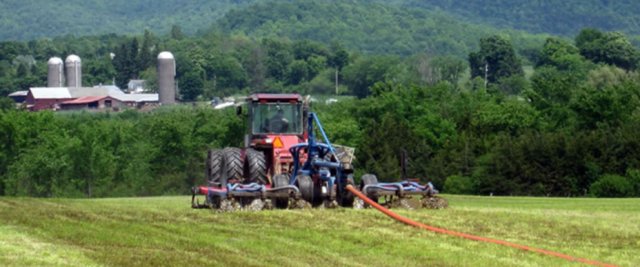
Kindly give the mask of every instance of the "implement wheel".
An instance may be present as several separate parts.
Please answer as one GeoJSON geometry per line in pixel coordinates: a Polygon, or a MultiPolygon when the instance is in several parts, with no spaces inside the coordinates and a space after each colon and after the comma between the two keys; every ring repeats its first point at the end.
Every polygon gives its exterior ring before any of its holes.
{"type": "Polygon", "coordinates": [[[244,173],[248,183],[252,183],[267,184],[267,170],[265,157],[263,153],[254,149],[250,148],[246,150],[246,158],[244,164],[244,173]]]}
{"type": "Polygon", "coordinates": [[[369,193],[364,191],[365,186],[375,184],[379,183],[378,182],[377,178],[375,175],[371,174],[366,174],[362,176],[361,181],[361,186],[360,188],[361,192],[375,202],[378,202],[378,198],[377,196],[373,194],[369,194],[369,193]]]}
{"type": "Polygon", "coordinates": [[[207,155],[205,174],[207,181],[206,181],[208,185],[213,185],[220,182],[220,178],[222,175],[222,150],[216,149],[209,149],[207,155]]]}
{"type": "MultiPolygon", "coordinates": [[[[286,175],[282,174],[278,174],[273,177],[273,187],[276,188],[285,186],[289,185],[289,177],[286,175]]],[[[285,209],[288,207],[289,199],[285,197],[283,198],[275,198],[274,201],[275,207],[279,209],[285,209]]]]}
{"type": "Polygon", "coordinates": [[[308,202],[313,204],[314,202],[314,186],[313,181],[310,176],[306,175],[298,175],[296,178],[298,185],[299,189],[303,199],[308,202]]]}
{"type": "Polygon", "coordinates": [[[346,190],[346,186],[349,184],[351,185],[355,185],[354,181],[353,176],[352,174],[349,174],[347,178],[347,184],[342,185],[338,190],[338,198],[340,206],[345,207],[353,207],[355,197],[354,196],[350,191],[346,190]]]}

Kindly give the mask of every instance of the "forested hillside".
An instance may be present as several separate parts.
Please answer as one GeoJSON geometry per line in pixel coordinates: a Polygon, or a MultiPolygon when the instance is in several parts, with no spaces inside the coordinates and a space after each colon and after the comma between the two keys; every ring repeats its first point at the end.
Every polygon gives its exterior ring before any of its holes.
{"type": "Polygon", "coordinates": [[[168,33],[173,25],[178,25],[187,33],[194,33],[200,29],[205,29],[226,13],[232,7],[240,8],[257,0],[218,0],[214,1],[204,0],[164,0],[160,1],[148,0],[68,0],[60,1],[38,0],[1,0],[0,5],[0,40],[24,40],[58,36],[70,34],[80,36],[114,33],[121,34],[136,34],[145,29],[158,33],[168,33]]]}
{"type": "Polygon", "coordinates": [[[454,15],[458,19],[468,22],[474,22],[492,25],[504,29],[518,29],[536,33],[546,33],[562,35],[575,35],[581,28],[590,27],[613,31],[621,31],[632,34],[640,34],[640,20],[637,15],[640,11],[640,2],[633,0],[618,0],[614,1],[604,0],[498,0],[486,1],[444,0],[400,0],[395,2],[405,7],[410,8],[438,9],[454,15]]]}
{"type": "MultiPolygon", "coordinates": [[[[464,54],[478,36],[510,29],[521,30],[532,33],[547,33],[569,36],[574,35],[582,28],[591,27],[610,31],[614,30],[632,34],[640,34],[640,22],[636,16],[640,11],[640,4],[633,0],[611,1],[588,0],[552,1],[529,1],[521,0],[505,1],[417,0],[371,1],[322,1],[222,0],[218,1],[192,0],[187,1],[173,0],[154,1],[144,0],[82,1],[78,0],[56,1],[35,0],[31,1],[1,0],[0,5],[0,40],[24,40],[72,34],[78,36],[112,33],[123,34],[137,34],[146,28],[156,34],[167,34],[175,24],[188,34],[206,30],[216,24],[226,30],[258,35],[283,35],[292,38],[305,38],[323,41],[338,40],[367,52],[390,52],[402,54],[418,51],[426,51],[446,53],[453,51],[464,54]]],[[[521,44],[522,34],[511,32],[516,44],[521,44]]]]}
{"type": "MultiPolygon", "coordinates": [[[[471,49],[477,47],[477,40],[481,37],[500,32],[497,29],[458,21],[444,12],[434,12],[427,9],[405,8],[387,4],[367,1],[341,2],[300,0],[298,1],[279,1],[259,3],[243,9],[235,9],[222,18],[217,24],[224,32],[237,33],[260,37],[288,37],[292,39],[309,39],[327,43],[334,41],[342,43],[350,48],[364,53],[408,55],[418,52],[441,55],[454,55],[464,58],[471,49]]],[[[542,46],[544,37],[531,35],[524,32],[510,31],[501,31],[500,33],[510,36],[518,48],[542,46]]]]}

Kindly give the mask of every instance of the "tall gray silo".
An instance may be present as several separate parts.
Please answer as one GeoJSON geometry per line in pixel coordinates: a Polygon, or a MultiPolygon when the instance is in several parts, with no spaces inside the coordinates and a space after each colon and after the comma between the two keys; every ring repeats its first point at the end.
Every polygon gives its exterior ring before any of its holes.
{"type": "Polygon", "coordinates": [[[176,95],[175,82],[176,71],[175,58],[171,52],[163,51],[158,55],[157,76],[158,77],[159,101],[162,104],[175,104],[175,93],[176,95]]]}
{"type": "Polygon", "coordinates": [[[67,87],[82,87],[82,75],[81,60],[79,56],[71,54],[65,59],[65,64],[67,87]]]}
{"type": "Polygon", "coordinates": [[[62,59],[58,57],[53,57],[49,59],[48,64],[48,66],[47,87],[62,87],[64,86],[63,81],[64,83],[63,73],[64,75],[63,63],[62,59]]]}

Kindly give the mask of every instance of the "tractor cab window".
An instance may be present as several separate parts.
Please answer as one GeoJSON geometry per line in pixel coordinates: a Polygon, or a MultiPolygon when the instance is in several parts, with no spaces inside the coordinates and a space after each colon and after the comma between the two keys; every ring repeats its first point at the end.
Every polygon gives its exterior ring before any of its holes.
{"type": "Polygon", "coordinates": [[[252,109],[252,134],[266,134],[270,133],[287,134],[302,134],[302,124],[301,105],[299,104],[283,103],[254,103],[252,109]]]}

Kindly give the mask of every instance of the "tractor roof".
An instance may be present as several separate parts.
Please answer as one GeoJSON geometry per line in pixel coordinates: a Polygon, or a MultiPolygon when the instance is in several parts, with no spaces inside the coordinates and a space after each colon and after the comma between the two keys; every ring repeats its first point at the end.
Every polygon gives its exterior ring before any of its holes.
{"type": "Polygon", "coordinates": [[[299,94],[274,94],[261,93],[257,94],[253,94],[249,96],[249,100],[252,101],[261,101],[274,102],[281,101],[285,102],[296,101],[302,101],[302,96],[299,94]]]}

